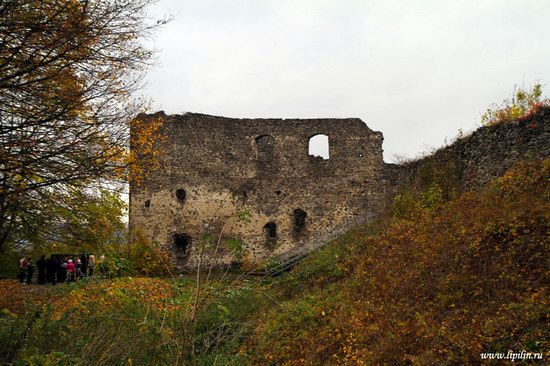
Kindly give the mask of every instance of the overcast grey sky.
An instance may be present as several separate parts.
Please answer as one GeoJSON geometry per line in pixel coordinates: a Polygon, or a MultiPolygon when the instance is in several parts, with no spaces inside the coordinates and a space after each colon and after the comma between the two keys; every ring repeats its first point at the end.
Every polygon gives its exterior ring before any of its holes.
{"type": "MultiPolygon", "coordinates": [[[[340,117],[359,117],[371,128],[384,133],[384,158],[393,162],[395,155],[412,157],[428,148],[442,145],[446,139],[453,139],[460,129],[467,131],[478,127],[480,114],[492,103],[511,96],[514,85],[529,87],[536,82],[550,83],[550,0],[406,0],[400,1],[382,0],[161,0],[150,9],[153,16],[173,14],[174,20],[160,30],[154,43],[158,51],[158,64],[149,74],[146,94],[154,100],[156,108],[171,113],[194,112],[233,117],[261,118],[268,117],[295,118],[340,117]]],[[[546,85],[545,94],[550,95],[550,85],[546,85]]]]}

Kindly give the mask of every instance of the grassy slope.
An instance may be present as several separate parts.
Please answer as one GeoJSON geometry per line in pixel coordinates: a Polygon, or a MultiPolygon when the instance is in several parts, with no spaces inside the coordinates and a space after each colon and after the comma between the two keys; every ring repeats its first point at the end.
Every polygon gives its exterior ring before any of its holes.
{"type": "Polygon", "coordinates": [[[0,312],[0,363],[13,362],[18,365],[268,365],[479,364],[481,351],[542,351],[550,358],[548,315],[550,252],[550,158],[542,162],[519,166],[481,191],[454,193],[448,181],[440,182],[449,175],[435,174],[424,189],[401,193],[386,216],[366,227],[358,227],[304,260],[295,270],[267,283],[257,283],[253,280],[204,284],[198,293],[193,282],[154,278],[123,278],[57,286],[59,300],[49,306],[39,306],[26,316],[18,317],[8,312],[0,312]]]}
{"type": "Polygon", "coordinates": [[[248,355],[252,364],[295,365],[343,364],[354,365],[385,363],[392,364],[475,364],[480,363],[480,352],[516,350],[546,352],[545,358],[550,357],[548,315],[550,252],[550,192],[549,188],[550,158],[543,162],[519,166],[481,191],[457,194],[451,199],[443,200],[444,193],[435,184],[423,192],[405,193],[396,199],[391,216],[369,227],[358,228],[313,256],[275,284],[282,305],[265,311],[256,321],[257,329],[240,351],[248,355]]]}

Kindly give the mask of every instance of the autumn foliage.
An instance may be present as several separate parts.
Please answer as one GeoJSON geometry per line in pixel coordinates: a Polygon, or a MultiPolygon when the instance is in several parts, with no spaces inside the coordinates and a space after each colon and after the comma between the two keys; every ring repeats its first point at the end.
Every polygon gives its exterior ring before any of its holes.
{"type": "MultiPolygon", "coordinates": [[[[516,351],[541,352],[548,358],[548,325],[550,249],[549,235],[550,209],[550,159],[522,163],[480,190],[445,192],[452,182],[439,180],[441,174],[426,175],[423,186],[401,192],[387,212],[374,222],[356,228],[308,257],[293,271],[274,279],[192,280],[165,278],[121,278],[98,281],[85,281],[61,287],[57,297],[54,291],[31,312],[19,318],[11,312],[0,313],[0,361],[42,364],[223,365],[427,365],[481,364],[480,353],[516,351]]],[[[152,254],[146,242],[133,258],[152,254]]]]}
{"type": "Polygon", "coordinates": [[[75,192],[81,195],[88,193],[98,186],[108,187],[121,178],[120,173],[126,166],[125,154],[129,141],[129,121],[145,109],[147,103],[134,94],[142,87],[142,76],[150,64],[153,53],[142,42],[166,21],[152,21],[145,12],[152,0],[131,0],[119,1],[97,0],[76,1],[68,0],[19,0],[0,2],[0,118],[0,164],[2,171],[0,178],[0,252],[21,243],[34,244],[33,233],[49,231],[48,220],[59,220],[56,209],[72,198],[75,192]]]}
{"type": "Polygon", "coordinates": [[[161,113],[148,118],[144,115],[139,116],[130,122],[131,130],[131,149],[127,150],[123,156],[123,165],[128,170],[122,170],[121,174],[127,174],[127,178],[131,184],[139,186],[143,181],[152,174],[156,174],[161,167],[161,159],[159,145],[166,140],[166,136],[162,131],[162,127],[164,123],[164,117],[161,113]]]}
{"type": "Polygon", "coordinates": [[[550,99],[543,97],[543,85],[537,82],[530,90],[521,88],[515,88],[511,99],[506,99],[500,104],[492,104],[481,117],[481,121],[483,125],[494,125],[502,123],[507,123],[518,120],[524,120],[529,118],[541,108],[550,106],[550,99]]]}
{"type": "Polygon", "coordinates": [[[57,318],[60,319],[65,313],[78,311],[87,314],[97,311],[107,314],[112,312],[117,308],[122,308],[127,301],[138,301],[143,306],[160,311],[165,311],[172,312],[176,309],[171,300],[174,296],[174,291],[172,287],[168,282],[161,279],[137,277],[127,277],[125,278],[119,278],[106,282],[91,283],[71,291],[64,301],[57,301],[53,303],[53,308],[57,318]]]}
{"type": "Polygon", "coordinates": [[[406,206],[402,201],[390,220],[357,229],[309,262],[283,282],[291,295],[283,306],[271,310],[257,322],[258,330],[240,352],[258,355],[255,363],[274,365],[466,364],[480,364],[480,352],[505,352],[509,349],[548,353],[548,315],[550,252],[548,225],[550,221],[550,159],[529,164],[521,164],[483,190],[466,192],[449,201],[428,199],[425,193],[417,192],[406,206]],[[291,280],[309,267],[317,265],[323,256],[332,257],[332,265],[322,266],[304,291],[304,282],[291,280]],[[349,247],[351,252],[341,249],[339,254],[334,254],[338,247],[349,247]],[[300,291],[292,296],[293,288],[300,291]]]}
{"type": "Polygon", "coordinates": [[[166,248],[152,243],[143,237],[140,232],[134,234],[134,239],[127,244],[121,247],[121,254],[127,258],[128,268],[125,268],[131,273],[137,273],[141,275],[152,276],[168,275],[173,270],[170,254],[166,248]]]}

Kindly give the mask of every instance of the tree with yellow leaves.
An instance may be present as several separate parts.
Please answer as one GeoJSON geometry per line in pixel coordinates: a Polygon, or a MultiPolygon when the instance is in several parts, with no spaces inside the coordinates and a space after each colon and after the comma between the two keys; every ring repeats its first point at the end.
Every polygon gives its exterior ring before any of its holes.
{"type": "Polygon", "coordinates": [[[152,34],[165,20],[149,22],[145,10],[154,0],[13,0],[0,3],[0,253],[8,243],[28,240],[20,233],[46,230],[53,211],[47,211],[63,204],[58,200],[73,196],[73,192],[86,192],[91,184],[103,183],[113,177],[126,163],[124,159],[128,144],[129,121],[143,109],[144,103],[132,96],[141,87],[143,73],[151,63],[152,51],[143,46],[142,40],[152,34]]]}

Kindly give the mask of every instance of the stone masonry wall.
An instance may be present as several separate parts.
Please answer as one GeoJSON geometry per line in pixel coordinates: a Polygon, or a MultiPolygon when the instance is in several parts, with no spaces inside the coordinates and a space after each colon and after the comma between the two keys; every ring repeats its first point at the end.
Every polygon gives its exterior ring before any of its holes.
{"type": "Polygon", "coordinates": [[[138,231],[146,238],[170,249],[175,266],[182,270],[194,269],[198,264],[224,266],[244,261],[259,262],[313,243],[315,238],[323,237],[343,224],[372,216],[381,203],[387,188],[383,179],[382,134],[371,130],[360,119],[236,119],[189,113],[182,115],[165,115],[161,113],[140,117],[144,122],[159,117],[164,121],[160,131],[165,137],[163,141],[157,141],[161,168],[152,172],[140,185],[132,184],[130,191],[130,230],[135,235],[138,231]],[[318,134],[328,135],[330,159],[309,156],[308,147],[309,139],[318,134]],[[232,243],[244,243],[244,254],[236,255],[229,248],[232,243]]]}
{"type": "Polygon", "coordinates": [[[479,128],[470,135],[459,139],[452,144],[438,150],[433,154],[422,159],[401,165],[387,164],[384,176],[392,187],[405,187],[413,184],[422,177],[423,170],[430,164],[436,164],[445,168],[446,172],[453,175],[453,179],[457,180],[458,185],[464,188],[473,188],[482,186],[492,179],[502,175],[516,163],[521,160],[536,158],[544,158],[550,156],[550,108],[542,108],[532,115],[517,121],[479,128]]]}

